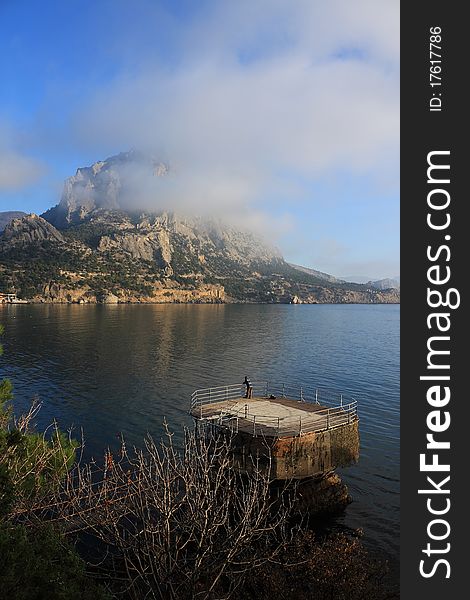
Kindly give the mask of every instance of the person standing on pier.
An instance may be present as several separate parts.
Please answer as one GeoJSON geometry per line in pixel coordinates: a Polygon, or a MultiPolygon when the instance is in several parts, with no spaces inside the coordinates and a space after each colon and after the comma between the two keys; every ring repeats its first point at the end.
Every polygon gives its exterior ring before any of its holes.
{"type": "Polygon", "coordinates": [[[252,398],[253,390],[253,388],[251,382],[246,375],[243,383],[246,387],[246,391],[245,398],[252,398]]]}

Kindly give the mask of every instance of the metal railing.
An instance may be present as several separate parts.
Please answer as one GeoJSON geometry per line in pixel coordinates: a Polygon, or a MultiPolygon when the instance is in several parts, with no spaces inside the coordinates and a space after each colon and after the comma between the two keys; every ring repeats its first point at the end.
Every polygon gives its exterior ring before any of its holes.
{"type": "Polygon", "coordinates": [[[195,390],[191,396],[191,410],[197,407],[213,403],[232,400],[238,400],[244,396],[244,386],[241,384],[231,384],[233,385],[219,386],[210,388],[195,390]]]}
{"type": "Polygon", "coordinates": [[[312,389],[284,383],[280,384],[267,382],[253,382],[253,397],[269,399],[290,399],[322,406],[314,411],[307,411],[303,414],[283,417],[270,415],[251,414],[249,402],[235,410],[235,404],[245,397],[245,388],[243,384],[234,384],[197,390],[191,395],[191,414],[197,418],[210,420],[211,424],[227,428],[234,432],[247,431],[254,436],[263,435],[271,437],[288,436],[295,436],[317,431],[327,430],[350,423],[358,419],[357,406],[357,401],[353,399],[348,399],[342,394],[318,388],[312,389]],[[204,414],[204,407],[215,403],[223,403],[219,411],[208,416],[204,414]]]}

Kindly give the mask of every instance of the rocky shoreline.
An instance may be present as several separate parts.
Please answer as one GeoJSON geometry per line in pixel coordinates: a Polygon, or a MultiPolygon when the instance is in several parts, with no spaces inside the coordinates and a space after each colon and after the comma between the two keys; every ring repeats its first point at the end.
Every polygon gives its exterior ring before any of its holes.
{"type": "Polygon", "coordinates": [[[15,213],[5,213],[5,228],[0,235],[0,292],[16,293],[18,297],[36,303],[114,304],[119,303],[196,303],[323,304],[352,303],[356,304],[399,303],[400,289],[389,287],[385,289],[372,281],[362,284],[344,281],[320,271],[288,263],[274,246],[268,234],[264,238],[246,229],[238,229],[216,218],[187,215],[166,211],[127,210],[122,190],[126,189],[128,170],[137,166],[157,180],[168,176],[168,168],[162,164],[155,164],[135,151],[118,155],[77,170],[76,174],[66,180],[60,202],[40,216],[33,214],[14,217],[15,213]]]}
{"type": "Polygon", "coordinates": [[[235,298],[227,294],[223,285],[208,284],[188,289],[171,284],[154,286],[150,294],[137,294],[127,289],[94,291],[89,286],[70,288],[54,282],[50,282],[44,286],[41,294],[26,299],[29,303],[68,304],[399,304],[399,294],[392,290],[374,292],[372,301],[368,293],[353,291],[349,291],[338,296],[325,287],[314,293],[302,296],[287,294],[276,297],[269,301],[265,301],[235,298]]]}
{"type": "Polygon", "coordinates": [[[254,304],[259,305],[282,304],[302,304],[306,305],[325,304],[361,304],[365,305],[376,304],[380,305],[385,304],[400,304],[400,301],[369,302],[365,301],[349,302],[307,302],[309,301],[296,302],[289,300],[274,302],[253,301],[228,298],[223,299],[209,296],[205,298],[194,294],[189,290],[183,298],[171,296],[167,298],[154,298],[142,297],[144,298],[126,297],[124,298],[118,297],[113,294],[109,294],[101,298],[93,297],[73,299],[58,297],[54,298],[48,297],[36,297],[18,302],[13,304],[67,304],[90,305],[142,304],[254,304]]]}

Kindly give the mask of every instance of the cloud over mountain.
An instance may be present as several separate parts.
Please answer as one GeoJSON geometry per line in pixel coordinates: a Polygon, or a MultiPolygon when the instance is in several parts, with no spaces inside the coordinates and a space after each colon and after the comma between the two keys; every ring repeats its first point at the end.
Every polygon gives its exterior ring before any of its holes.
{"type": "MultiPolygon", "coordinates": [[[[154,203],[154,209],[171,208],[221,216],[236,224],[243,222],[280,238],[286,247],[307,236],[323,214],[332,213],[323,220],[322,231],[309,240],[332,239],[358,254],[354,262],[365,261],[377,245],[369,246],[363,228],[382,230],[383,258],[398,267],[399,23],[399,3],[395,0],[332,0],[327,3],[308,0],[241,0],[234,2],[169,3],[164,0],[104,0],[93,7],[93,17],[62,4],[59,9],[46,9],[48,25],[55,28],[57,39],[53,45],[35,38],[37,28],[24,32],[20,47],[12,40],[7,51],[32,44],[27,60],[32,72],[25,71],[25,85],[39,89],[31,100],[25,93],[23,128],[29,134],[22,140],[11,140],[2,150],[13,166],[2,172],[4,183],[18,191],[38,174],[32,156],[44,156],[56,174],[42,190],[42,211],[56,200],[63,179],[72,168],[134,147],[171,165],[171,173],[153,194],[154,182],[135,172],[136,187],[129,194],[129,201],[154,203]],[[355,193],[339,193],[331,183],[342,179],[355,181],[355,193]],[[347,232],[340,226],[342,218],[359,224],[347,232]],[[338,218],[321,202],[338,202],[338,218]],[[360,222],[356,218],[356,205],[361,202],[361,214],[370,214],[360,222]]],[[[302,246],[290,258],[295,261],[307,259],[302,246]]],[[[31,20],[43,18],[37,9],[31,20]]],[[[26,208],[23,197],[16,207],[26,208]]],[[[311,264],[325,271],[326,264],[311,264]]],[[[339,258],[335,271],[342,271],[339,258]]]]}
{"type": "Polygon", "coordinates": [[[398,103],[398,24],[393,2],[359,2],[361,9],[346,2],[331,2],[326,9],[313,2],[263,2],[216,5],[208,14],[175,32],[182,52],[172,69],[157,56],[144,58],[137,69],[123,72],[98,90],[74,117],[76,134],[86,144],[100,145],[100,139],[118,148],[135,147],[154,152],[174,163],[179,179],[168,192],[172,200],[190,190],[195,203],[211,210],[215,207],[251,206],[274,191],[295,200],[292,177],[314,179],[325,172],[340,168],[361,174],[386,169],[392,157],[396,160],[399,130],[398,103]]]}

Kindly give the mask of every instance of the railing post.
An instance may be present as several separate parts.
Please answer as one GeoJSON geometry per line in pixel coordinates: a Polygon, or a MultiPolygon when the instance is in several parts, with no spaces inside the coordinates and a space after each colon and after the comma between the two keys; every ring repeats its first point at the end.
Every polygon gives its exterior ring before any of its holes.
{"type": "Polygon", "coordinates": [[[343,407],[343,396],[341,393],[340,398],[340,403],[342,409],[343,407]]]}
{"type": "Polygon", "coordinates": [[[327,429],[329,429],[329,423],[330,419],[329,418],[330,414],[330,410],[328,407],[327,412],[327,429]]]}
{"type": "Polygon", "coordinates": [[[248,414],[248,404],[245,404],[245,418],[247,418],[248,414]]]}
{"type": "Polygon", "coordinates": [[[285,385],[283,382],[282,389],[282,396],[284,399],[285,395],[285,385]]]}
{"type": "Polygon", "coordinates": [[[318,389],[316,389],[315,392],[315,401],[318,405],[319,404],[318,399],[318,389]]]}
{"type": "Polygon", "coordinates": [[[303,394],[303,389],[304,388],[300,387],[300,401],[304,402],[302,401],[304,401],[303,394]]]}

